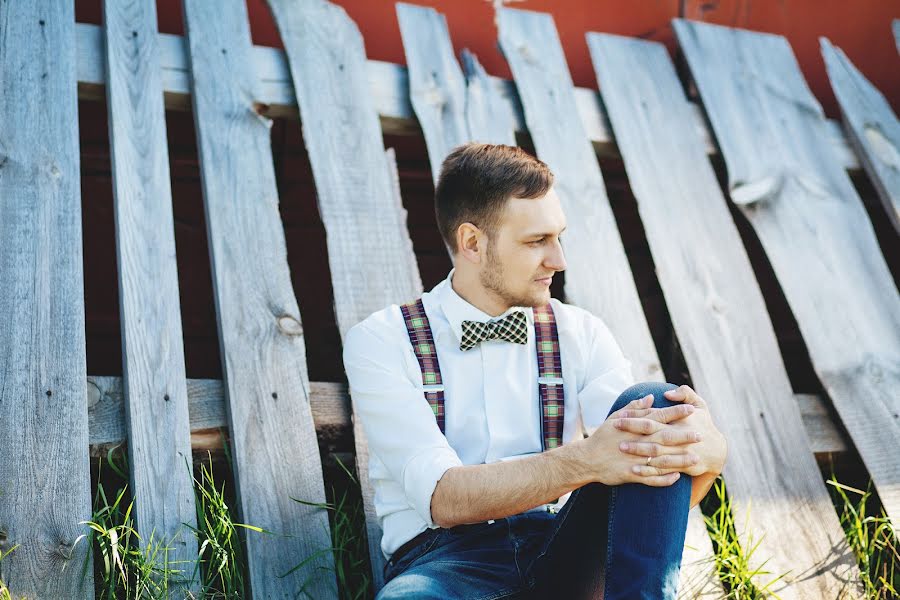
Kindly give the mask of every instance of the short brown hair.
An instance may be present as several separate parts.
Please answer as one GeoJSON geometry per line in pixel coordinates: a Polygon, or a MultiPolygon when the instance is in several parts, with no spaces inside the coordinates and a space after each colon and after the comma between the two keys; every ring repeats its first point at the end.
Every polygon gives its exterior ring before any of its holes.
{"type": "Polygon", "coordinates": [[[438,227],[442,236],[452,252],[456,253],[456,231],[462,223],[469,222],[483,230],[490,236],[498,225],[503,210],[509,198],[537,198],[547,194],[553,182],[553,175],[547,165],[518,147],[477,143],[468,143],[454,149],[443,162],[435,193],[435,210],[438,227]]]}

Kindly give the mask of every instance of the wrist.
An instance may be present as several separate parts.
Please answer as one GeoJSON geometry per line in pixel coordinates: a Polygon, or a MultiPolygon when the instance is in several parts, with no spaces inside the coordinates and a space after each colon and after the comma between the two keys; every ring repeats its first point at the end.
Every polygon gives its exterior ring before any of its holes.
{"type": "Polygon", "coordinates": [[[597,480],[597,474],[591,463],[589,450],[587,446],[587,438],[572,441],[547,454],[554,455],[554,460],[558,461],[559,472],[564,474],[567,486],[570,485],[572,489],[584,486],[597,480]]]}

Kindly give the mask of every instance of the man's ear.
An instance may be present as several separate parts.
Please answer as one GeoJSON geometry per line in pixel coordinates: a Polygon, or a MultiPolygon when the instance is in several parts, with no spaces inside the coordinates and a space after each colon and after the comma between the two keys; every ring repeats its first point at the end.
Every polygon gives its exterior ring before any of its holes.
{"type": "Polygon", "coordinates": [[[458,254],[462,259],[475,264],[480,264],[484,248],[482,247],[484,234],[478,227],[471,223],[465,222],[458,227],[456,233],[456,238],[458,254]]]}

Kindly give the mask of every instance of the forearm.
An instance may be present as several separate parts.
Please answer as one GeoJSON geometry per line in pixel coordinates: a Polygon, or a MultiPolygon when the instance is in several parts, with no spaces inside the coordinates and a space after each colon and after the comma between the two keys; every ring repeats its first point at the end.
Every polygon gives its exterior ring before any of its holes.
{"type": "Polygon", "coordinates": [[[711,488],[718,475],[716,472],[710,472],[700,475],[692,477],[692,482],[690,506],[692,508],[701,502],[711,488]]]}
{"type": "Polygon", "coordinates": [[[511,516],[552,501],[569,492],[591,481],[590,468],[583,462],[579,442],[573,442],[559,448],[518,460],[478,465],[468,465],[449,469],[437,484],[431,500],[431,514],[435,523],[446,528],[461,524],[474,523],[511,516]]]}

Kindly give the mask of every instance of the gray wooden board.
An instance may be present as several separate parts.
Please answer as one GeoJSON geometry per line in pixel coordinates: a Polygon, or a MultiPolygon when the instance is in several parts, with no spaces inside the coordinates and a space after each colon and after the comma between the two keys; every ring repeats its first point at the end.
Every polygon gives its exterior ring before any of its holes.
{"type": "Polygon", "coordinates": [[[461,53],[466,81],[466,120],[469,133],[473,140],[482,142],[515,146],[515,119],[508,101],[500,94],[476,56],[464,48],[461,53]]]}
{"type": "Polygon", "coordinates": [[[713,415],[729,442],[729,454],[724,475],[735,515],[749,515],[739,520],[745,550],[749,550],[748,534],[760,541],[751,559],[773,573],[756,577],[761,588],[781,573],[791,572],[770,589],[784,598],[835,598],[845,591],[847,580],[857,577],[854,560],[809,445],[761,292],[714,172],[705,154],[700,137],[689,126],[689,105],[665,46],[655,41],[588,33],[588,43],[602,95],[637,203],[661,286],[696,390],[711,403],[713,415]],[[804,499],[794,504],[782,501],[786,498],[804,499]]]}
{"type": "MultiPolygon", "coordinates": [[[[271,0],[269,4],[285,47],[299,108],[303,133],[316,185],[319,210],[327,235],[329,265],[333,284],[335,313],[341,338],[355,324],[389,304],[408,302],[422,294],[422,285],[406,224],[406,214],[402,207],[392,156],[385,154],[378,114],[370,94],[363,40],[357,27],[342,8],[324,0],[271,0]]],[[[362,430],[356,426],[357,465],[363,487],[363,497],[368,523],[370,556],[375,587],[379,586],[384,561],[380,548],[380,530],[375,519],[373,491],[368,483],[368,452],[362,430]]]]}
{"type": "Polygon", "coordinates": [[[135,504],[135,518],[142,548],[168,548],[158,555],[166,557],[170,571],[181,571],[169,581],[170,590],[176,594],[199,593],[198,546],[193,532],[185,526],[196,527],[196,512],[193,488],[189,421],[166,134],[158,46],[156,7],[154,0],[125,3],[107,0],[103,5],[107,48],[107,86],[121,314],[123,367],[127,404],[130,476],[135,504]],[[193,584],[181,585],[178,581],[194,578],[193,584]]]}
{"type": "Polygon", "coordinates": [[[325,502],[321,465],[311,413],[303,331],[289,273],[270,144],[270,121],[256,113],[255,101],[258,82],[253,66],[246,5],[242,2],[218,3],[190,0],[183,4],[193,77],[193,100],[224,378],[241,520],[274,533],[246,535],[249,582],[254,598],[293,598],[302,591],[314,598],[336,597],[336,586],[326,510],[297,502],[325,502]]]}
{"type": "Polygon", "coordinates": [[[455,147],[472,141],[488,143],[515,145],[515,124],[509,104],[491,83],[485,71],[473,54],[465,52],[467,72],[465,77],[455,57],[445,17],[433,8],[397,3],[397,12],[407,63],[411,100],[415,114],[425,138],[432,170],[433,180],[437,182],[442,162],[455,147]]]}
{"type": "Polygon", "coordinates": [[[823,110],[804,81],[791,49],[784,37],[680,20],[675,20],[675,30],[701,94],[728,168],[728,191],[759,237],[798,323],[814,367],[861,456],[889,516],[896,525],[900,512],[900,465],[895,452],[900,429],[900,298],[877,243],[870,220],[852,183],[825,140],[823,110]]]}
{"type": "Polygon", "coordinates": [[[396,3],[396,10],[407,63],[410,99],[417,119],[424,134],[434,181],[438,178],[443,160],[455,147],[471,141],[466,120],[466,83],[461,69],[455,58],[445,18],[442,14],[431,8],[402,3],[396,3]]]}
{"type": "Polygon", "coordinates": [[[528,128],[539,158],[549,165],[555,175],[554,187],[560,197],[568,219],[568,228],[562,239],[568,265],[565,278],[565,300],[588,310],[603,319],[615,336],[632,365],[634,376],[639,380],[661,380],[663,375],[606,193],[598,163],[575,107],[572,82],[552,16],[548,14],[512,9],[499,9],[498,16],[500,45],[512,71],[523,107],[528,128]]]}
{"type": "MultiPolygon", "coordinates": [[[[370,95],[378,111],[383,131],[392,134],[420,134],[410,101],[406,69],[401,65],[368,59],[366,68],[370,95]]],[[[258,100],[265,105],[267,116],[294,118],[298,115],[295,96],[284,51],[264,46],[254,46],[253,57],[256,71],[261,81],[258,100]]],[[[185,40],[180,36],[159,33],[166,107],[177,111],[190,108],[190,77],[185,40]]],[[[79,99],[103,99],[105,80],[102,47],[102,33],[99,26],[86,23],[76,23],[77,38],[79,99]]],[[[607,125],[605,113],[596,90],[577,87],[574,92],[580,117],[596,151],[601,154],[615,156],[617,152],[607,125]]],[[[489,81],[513,115],[516,132],[525,133],[525,125],[520,103],[513,82],[489,75],[489,81]]],[[[846,169],[858,170],[860,166],[838,123],[829,120],[829,143],[839,153],[846,169]]],[[[717,153],[698,105],[692,105],[694,125],[703,133],[708,154],[717,153]]]]}
{"type": "Polygon", "coordinates": [[[833,91],[841,107],[848,138],[854,146],[862,164],[874,186],[896,231],[900,234],[900,123],[884,96],[853,64],[841,49],[834,46],[825,38],[820,38],[821,49],[833,91]]]}
{"type": "Polygon", "coordinates": [[[0,2],[0,218],[0,463],[0,553],[17,548],[0,563],[0,576],[14,597],[51,598],[94,598],[91,550],[85,537],[91,509],[87,413],[85,409],[86,362],[76,72],[74,16],[72,4],[46,0],[35,2],[0,2]]]}
{"type": "Polygon", "coordinates": [[[900,53],[900,19],[894,19],[892,22],[892,28],[895,40],[896,45],[899,53],[900,53]]]}
{"type": "MultiPolygon", "coordinates": [[[[113,376],[87,376],[87,400],[89,420],[89,442],[92,448],[116,445],[126,442],[125,411],[122,378],[113,376]]],[[[351,426],[350,401],[346,384],[311,381],[310,405],[318,437],[326,443],[346,435],[346,430],[351,426]]],[[[206,434],[209,430],[228,426],[222,381],[209,379],[187,379],[187,388],[191,432],[206,434]]],[[[841,453],[847,450],[846,441],[829,416],[828,409],[821,397],[810,394],[795,394],[795,398],[800,407],[805,429],[815,452],[825,458],[832,453],[841,453]]],[[[193,443],[195,451],[199,446],[193,443]]]]}

